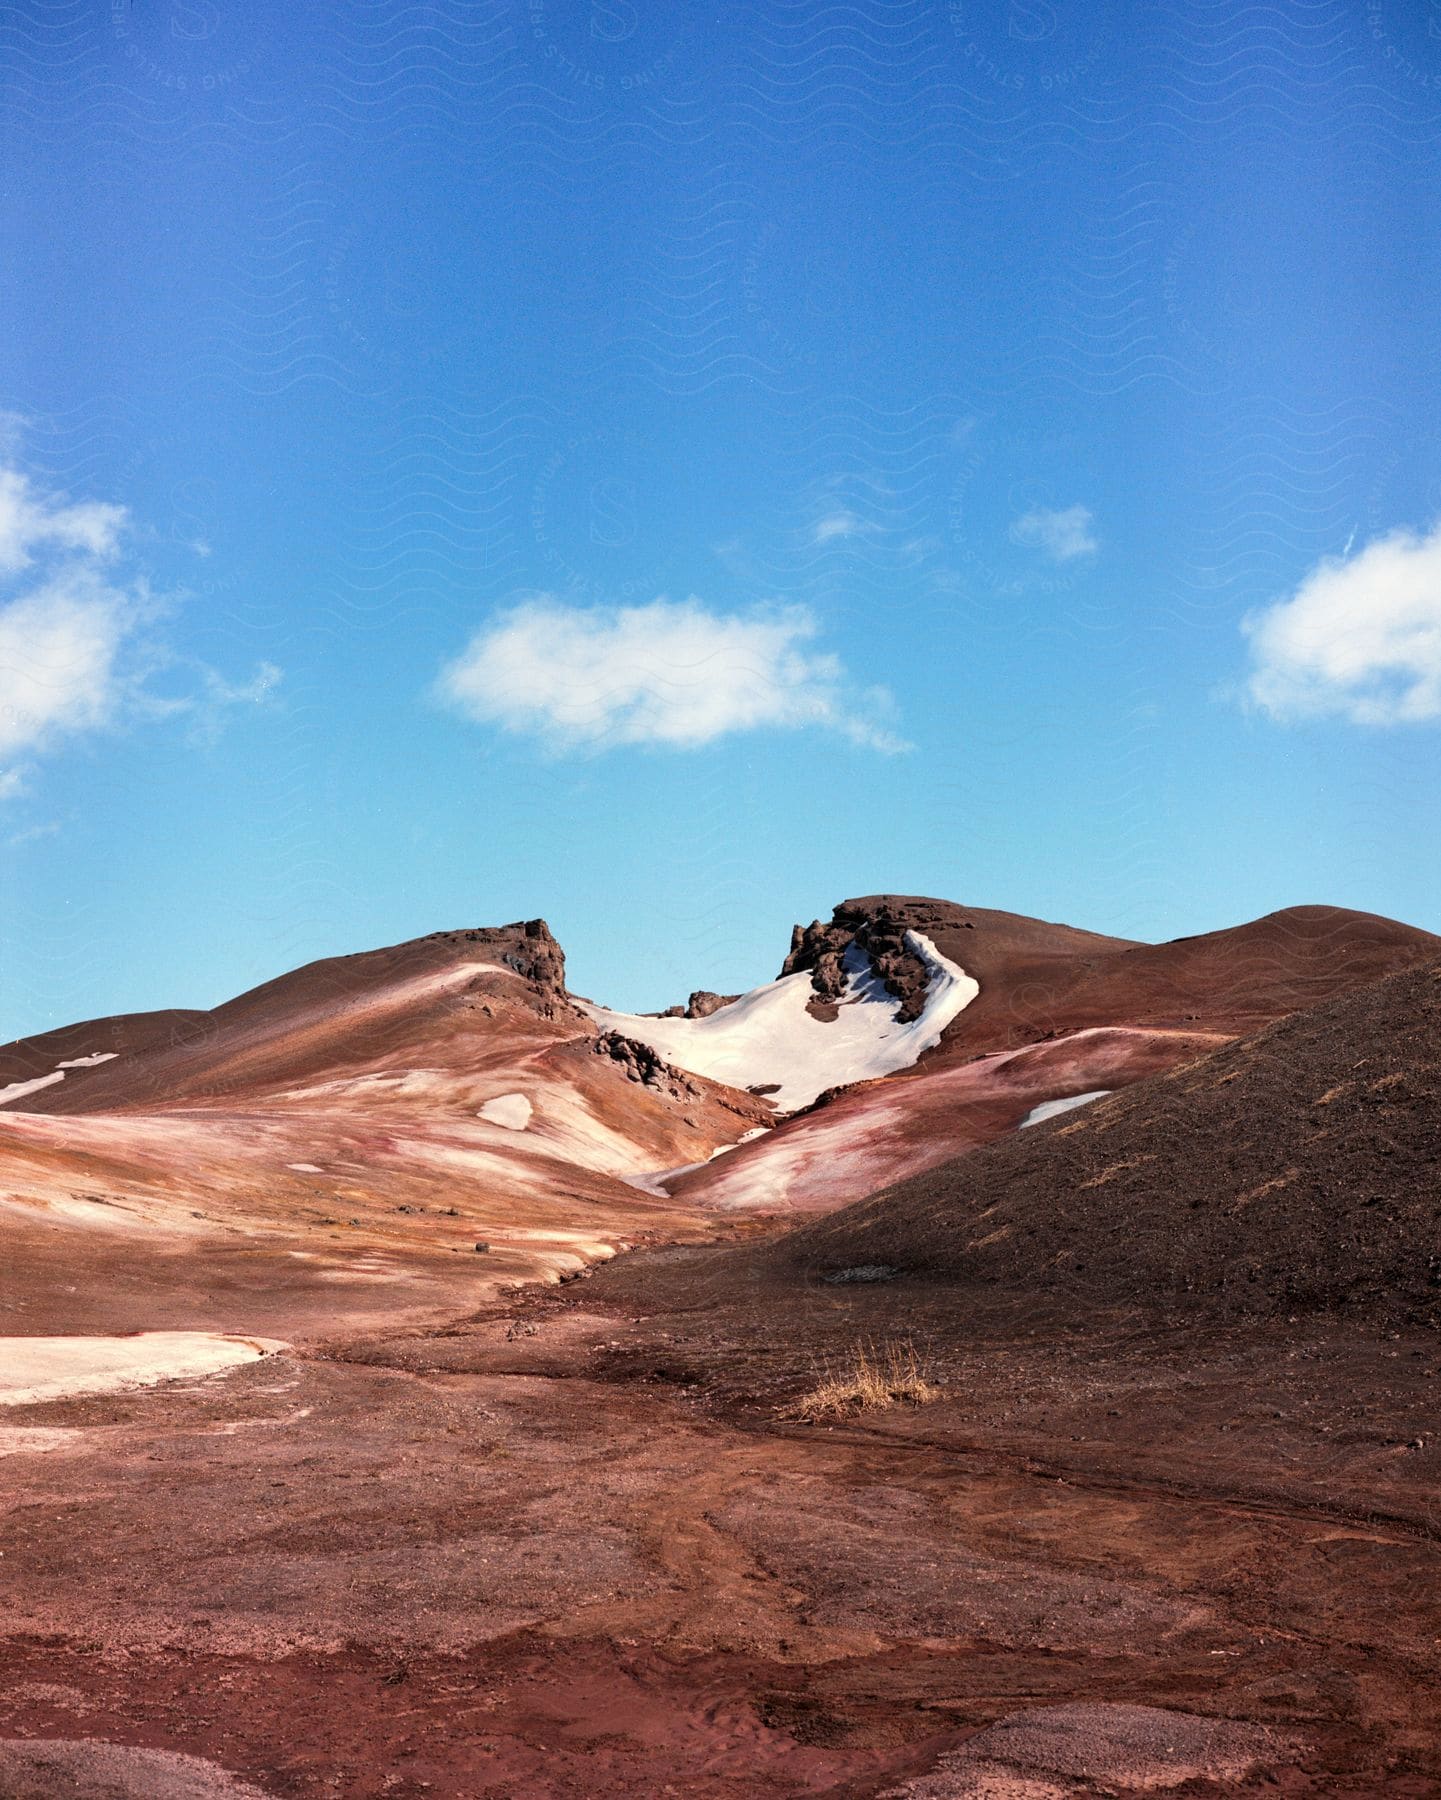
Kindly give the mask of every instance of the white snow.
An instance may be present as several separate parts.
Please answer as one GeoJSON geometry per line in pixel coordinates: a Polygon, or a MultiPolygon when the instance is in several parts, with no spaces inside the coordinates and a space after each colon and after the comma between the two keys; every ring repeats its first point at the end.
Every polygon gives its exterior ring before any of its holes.
{"type": "Polygon", "coordinates": [[[767,1135],[773,1127],[761,1126],[748,1131],[732,1143],[720,1145],[702,1160],[658,1171],[628,1172],[619,1177],[628,1184],[659,1198],[671,1198],[670,1189],[664,1184],[706,1167],[712,1162],[758,1137],[767,1135]]]}
{"type": "Polygon", "coordinates": [[[925,935],[908,931],[905,943],[930,971],[923,1013],[909,1024],[897,1021],[898,1002],[887,990],[862,949],[852,944],[844,961],[848,981],[835,1021],[818,1020],[806,1009],[814,994],[809,972],[799,972],[762,986],[702,1019],[642,1017],[587,1005],[586,1010],[600,1027],[646,1043],[676,1067],[740,1088],[775,1088],[765,1096],[783,1113],[807,1106],[825,1089],[880,1077],[910,1066],[938,1042],[946,1025],[979,994],[979,983],[941,955],[925,935]]]}
{"type": "Polygon", "coordinates": [[[119,1053],[103,1052],[58,1063],[54,1071],[44,1076],[11,1084],[0,1090],[0,1105],[20,1099],[64,1080],[66,1069],[91,1067],[112,1059],[119,1053]]]}
{"type": "Polygon", "coordinates": [[[0,1105],[19,1099],[64,1080],[63,1070],[57,1070],[47,1075],[22,1082],[13,1083],[0,1090],[0,1105]]]}
{"type": "Polygon", "coordinates": [[[518,1093],[510,1093],[490,1099],[480,1108],[477,1117],[512,1131],[522,1131],[528,1128],[533,1114],[533,1106],[528,1098],[518,1093]]]}
{"type": "Polygon", "coordinates": [[[1049,1119],[1090,1103],[1109,1094],[1113,1090],[1095,1090],[1078,1095],[1052,1100],[1038,1105],[1022,1120],[1018,1130],[1042,1123],[1049,1119]]]}
{"type": "Polygon", "coordinates": [[[325,1171],[319,1166],[308,1162],[292,1162],[285,1165],[288,1169],[309,1174],[321,1174],[325,1171]]]}
{"type": "Polygon", "coordinates": [[[0,1405],[14,1405],[154,1384],[173,1377],[207,1375],[284,1347],[266,1339],[234,1337],[204,1331],[155,1331],[127,1337],[90,1337],[76,1336],[0,1338],[0,1405]]]}

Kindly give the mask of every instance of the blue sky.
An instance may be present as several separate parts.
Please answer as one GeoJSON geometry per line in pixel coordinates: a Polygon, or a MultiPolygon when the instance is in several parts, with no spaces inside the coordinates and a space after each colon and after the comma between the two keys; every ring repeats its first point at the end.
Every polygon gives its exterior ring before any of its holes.
{"type": "Polygon", "coordinates": [[[1441,27],[1434,7],[1382,0],[1160,9],[1031,1],[643,8],[625,0],[261,6],[23,1],[0,30],[0,413],[1,1036],[128,1008],[211,1003],[301,961],[450,927],[544,914],[565,944],[577,989],[634,1009],[774,975],[792,923],[875,889],[928,892],[1157,939],[1322,899],[1441,927],[1436,785],[1441,692],[1441,338],[1441,27]]]}

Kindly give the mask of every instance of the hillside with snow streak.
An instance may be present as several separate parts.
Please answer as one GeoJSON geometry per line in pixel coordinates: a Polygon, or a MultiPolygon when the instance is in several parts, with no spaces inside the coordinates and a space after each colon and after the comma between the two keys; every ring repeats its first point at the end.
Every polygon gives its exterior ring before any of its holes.
{"type": "Polygon", "coordinates": [[[783,1114],[806,1108],[825,1090],[886,1076],[913,1065],[923,1053],[938,1044],[947,1025],[979,994],[979,984],[920,932],[906,932],[906,946],[928,972],[924,1007],[913,1021],[898,1019],[899,1003],[876,973],[866,952],[853,942],[845,954],[846,987],[833,1008],[818,1004],[809,972],[798,972],[759,987],[701,1019],[628,1015],[589,1005],[584,1009],[601,1028],[647,1044],[676,1068],[763,1095],[783,1114]]]}

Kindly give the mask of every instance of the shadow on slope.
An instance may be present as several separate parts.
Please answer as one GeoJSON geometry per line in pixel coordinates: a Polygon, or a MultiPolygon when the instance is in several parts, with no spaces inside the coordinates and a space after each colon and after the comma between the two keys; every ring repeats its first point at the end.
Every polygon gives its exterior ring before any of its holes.
{"type": "Polygon", "coordinates": [[[1325,1309],[1396,1319],[1441,1319],[1441,1194],[1435,1175],[1441,1151],[1441,962],[1398,973],[1283,1020],[1201,1059],[920,1175],[790,1234],[772,1253],[791,1265],[822,1273],[860,1264],[886,1264],[967,1282],[1112,1305],[1166,1308],[1186,1301],[1216,1312],[1261,1315],[1325,1309]]]}

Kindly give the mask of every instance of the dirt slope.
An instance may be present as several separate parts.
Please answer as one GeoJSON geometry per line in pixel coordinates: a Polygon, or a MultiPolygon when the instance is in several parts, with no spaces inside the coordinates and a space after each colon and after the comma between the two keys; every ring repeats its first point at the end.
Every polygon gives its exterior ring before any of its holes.
{"type": "Polygon", "coordinates": [[[635,1171],[701,1161],[755,1125],[768,1109],[754,1099],[652,1063],[640,1068],[568,1001],[561,950],[541,920],[489,930],[442,933],[393,948],[311,964],[208,1012],[96,1021],[8,1046],[0,1063],[13,1097],[0,1114],[0,1217],[10,1269],[8,1302],[18,1330],[77,1332],[208,1325],[291,1336],[349,1317],[434,1315],[504,1281],[561,1276],[651,1231],[686,1231],[687,1215],[625,1179],[635,1171]]]}
{"type": "Polygon", "coordinates": [[[811,1264],[886,1263],[1030,1291],[1069,1293],[1116,1305],[1202,1303],[1211,1310],[1265,1314],[1335,1307],[1379,1318],[1441,1319],[1441,964],[1432,963],[1395,974],[1270,1026],[1190,1064],[925,1173],[793,1234],[786,1254],[811,1264]]]}
{"type": "Polygon", "coordinates": [[[1185,1062],[1233,1037],[1416,962],[1441,955],[1441,938],[1376,915],[1318,906],[1291,908],[1232,929],[1149,946],[1009,914],[913,896],[879,895],[842,902],[830,923],[797,928],[785,969],[813,968],[819,994],[828,993],[830,972],[853,939],[874,956],[904,1002],[917,965],[902,952],[905,931],[920,930],[980,983],[980,992],[914,1069],[856,1090],[780,1125],[779,1130],[670,1186],[696,1204],[728,1209],[829,1211],[1005,1135],[1038,1103],[1101,1089],[1114,1090],[1185,1062]]]}
{"type": "Polygon", "coordinates": [[[533,1034],[560,1038],[587,1030],[565,998],[563,954],[543,921],[533,920],[499,928],[444,932],[391,947],[314,962],[257,987],[210,1011],[175,1011],[91,1021],[0,1047],[0,1087],[54,1073],[61,1059],[106,1055],[104,1063],[66,1070],[65,1079],[11,1103],[24,1111],[66,1113],[111,1111],[127,1106],[254,1093],[273,1094],[332,1070],[355,1074],[422,1053],[427,1065],[474,1064],[477,1042],[498,1008],[512,1024],[522,1015],[533,1034]]]}

